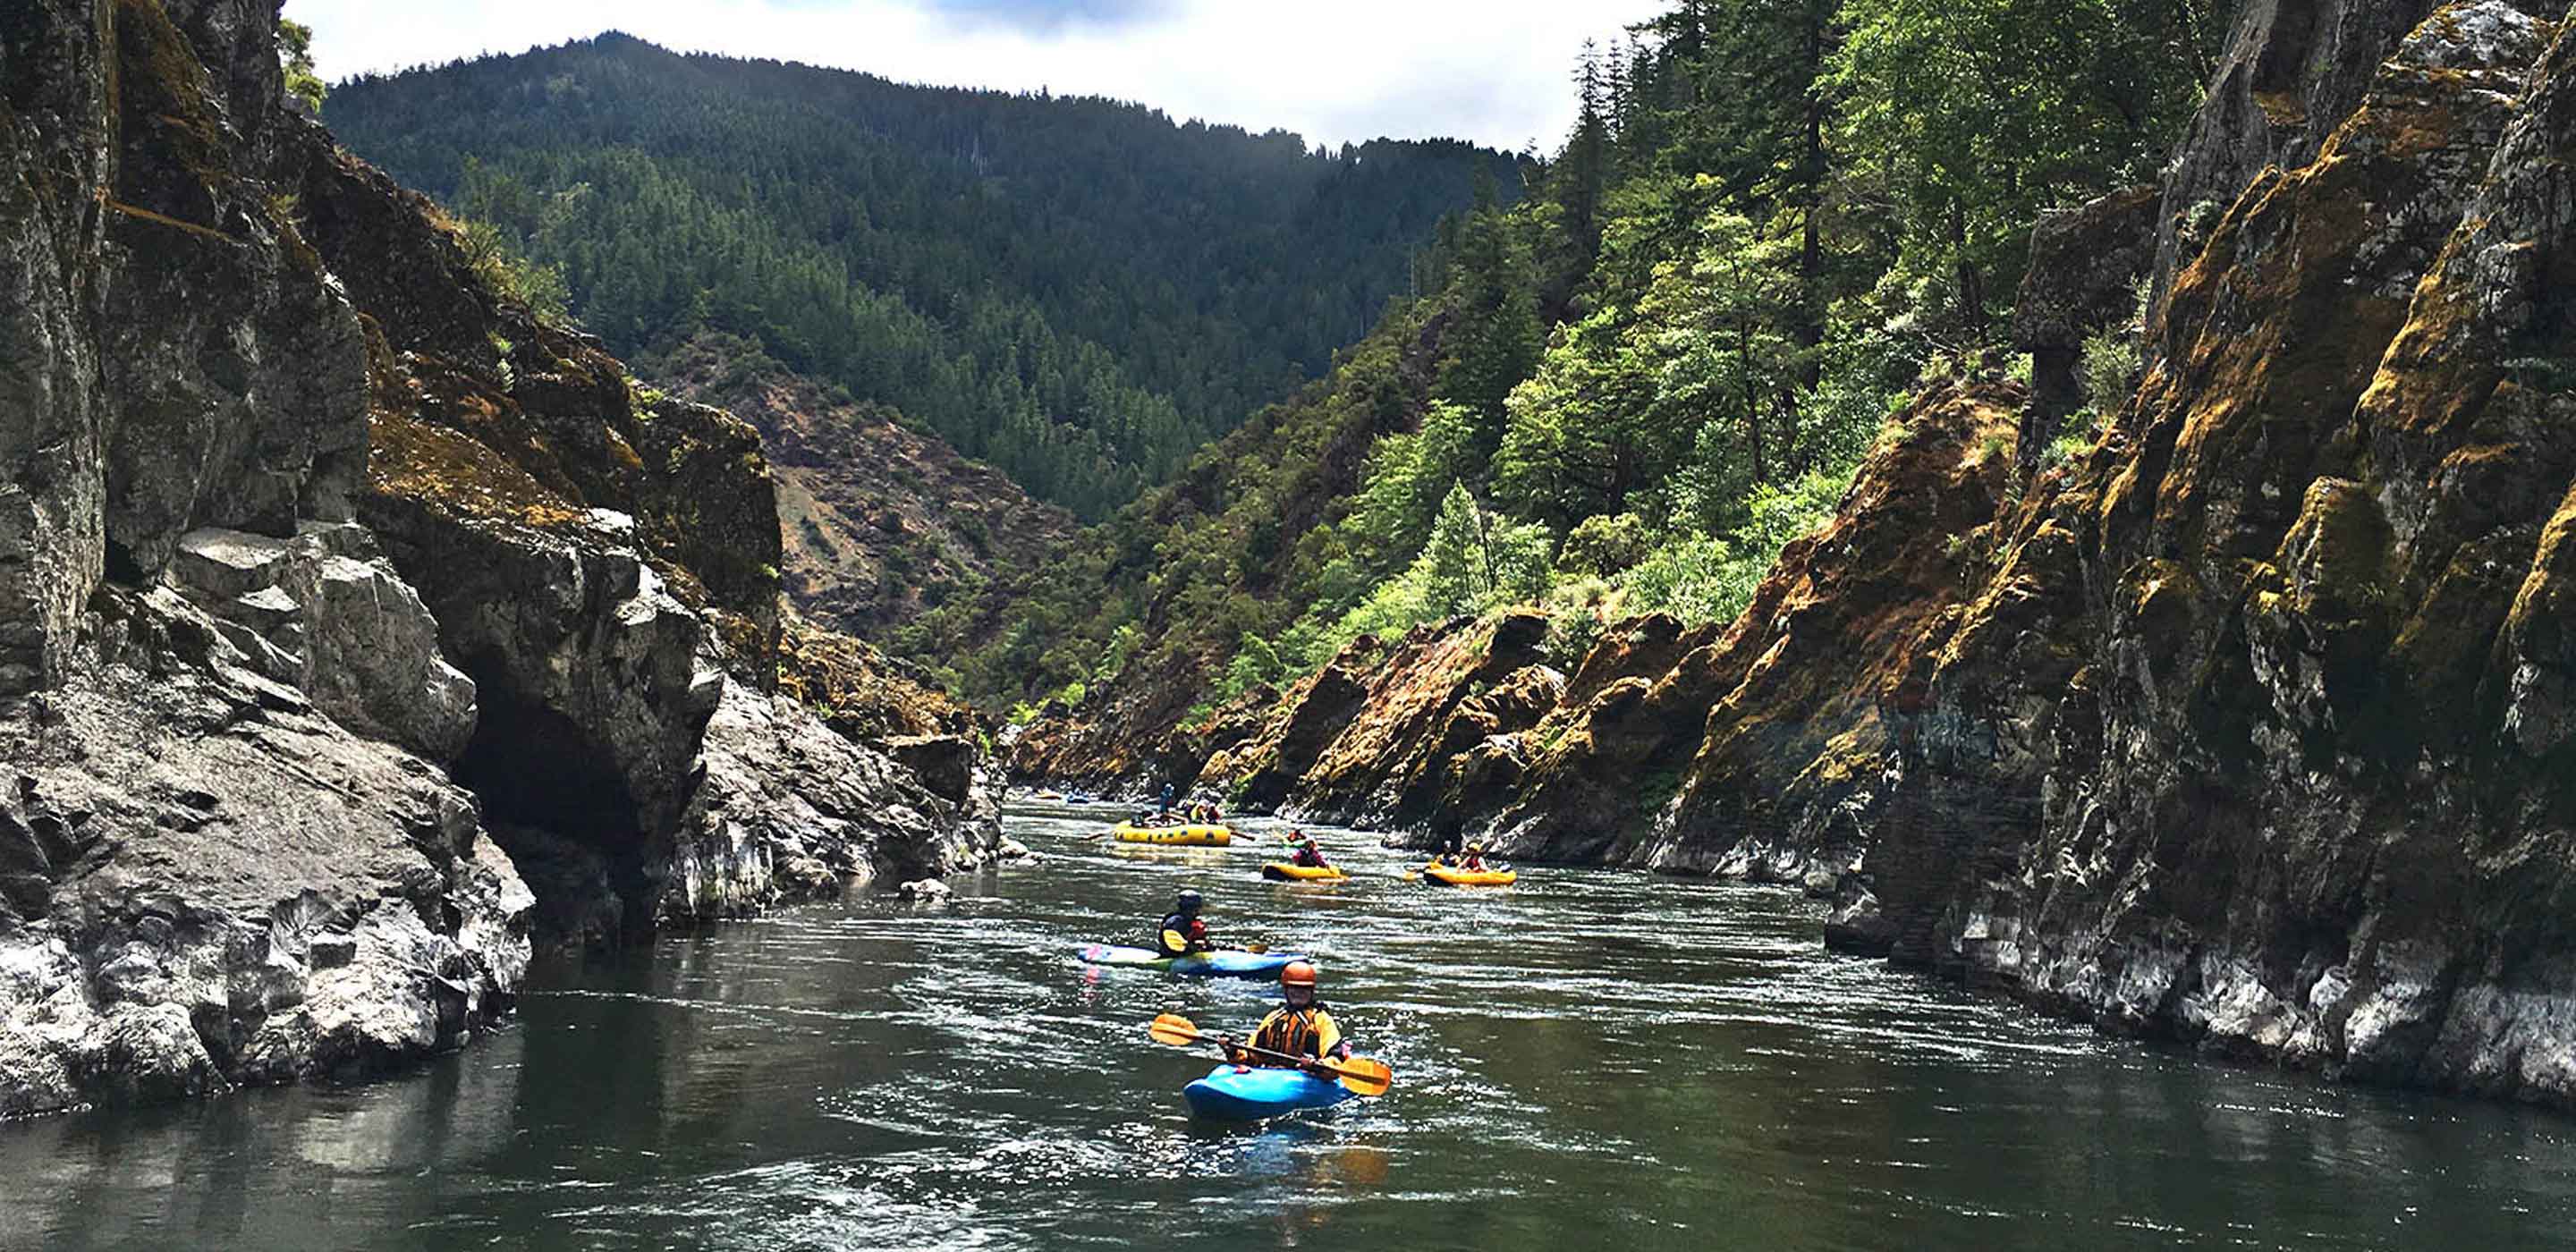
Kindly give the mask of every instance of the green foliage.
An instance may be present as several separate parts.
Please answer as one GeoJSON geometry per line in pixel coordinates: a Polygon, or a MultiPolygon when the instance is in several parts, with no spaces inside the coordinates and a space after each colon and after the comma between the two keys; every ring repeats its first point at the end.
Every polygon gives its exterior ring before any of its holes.
{"type": "Polygon", "coordinates": [[[2077,378],[2091,408],[2097,413],[2108,414],[2120,408],[2135,389],[2143,365],[2141,350],[2135,336],[2123,328],[2110,328],[2088,336],[2083,344],[2077,378]]]}
{"type": "Polygon", "coordinates": [[[1595,515],[1580,521],[1568,535],[1559,554],[1558,570],[1577,575],[1609,576],[1633,566],[1647,555],[1652,540],[1644,520],[1634,512],[1595,515]]]}
{"type": "MultiPolygon", "coordinates": [[[[1331,366],[1334,351],[1360,337],[1407,278],[1409,256],[1439,218],[1469,206],[1478,182],[1521,184],[1514,159],[1455,141],[1379,141],[1325,153],[1288,134],[1210,126],[1107,100],[921,87],[799,65],[673,54],[622,35],[345,83],[332,98],[335,132],[357,152],[495,226],[523,254],[560,269],[575,315],[643,369],[703,328],[745,335],[793,370],[899,411],[1028,488],[1095,521],[1183,467],[1203,444],[1331,366]]],[[[1462,393],[1496,385],[1471,376],[1509,370],[1516,328],[1503,316],[1523,290],[1502,206],[1476,213],[1473,240],[1494,328],[1457,377],[1462,393]]]]}
{"type": "Polygon", "coordinates": [[[1451,487],[1416,567],[1421,571],[1425,610],[1435,617],[1480,612],[1499,605],[1528,602],[1543,593],[1550,568],[1551,538],[1545,527],[1505,520],[1481,506],[1461,483],[1451,487]]]}
{"type": "Polygon", "coordinates": [[[1122,674],[1142,641],[1141,631],[1135,623],[1122,623],[1112,632],[1099,664],[1093,671],[1093,681],[1103,685],[1111,684],[1122,674]]]}
{"type": "Polygon", "coordinates": [[[318,115],[328,94],[327,84],[318,75],[311,48],[312,30],[304,24],[281,17],[276,24],[285,89],[289,95],[299,100],[312,112],[318,115]]]}
{"type": "Polygon", "coordinates": [[[480,219],[460,218],[458,239],[477,278],[491,294],[525,305],[541,320],[554,324],[562,324],[567,316],[569,297],[561,266],[536,264],[523,256],[497,225],[480,219]]]}
{"type": "Polygon", "coordinates": [[[1277,682],[1288,675],[1290,669],[1283,662],[1277,649],[1259,635],[1247,632],[1240,637],[1238,647],[1212,694],[1213,704],[1222,705],[1260,685],[1277,682]]]}
{"type": "Polygon", "coordinates": [[[1902,221],[1906,249],[1951,273],[1955,317],[1972,335],[1983,335],[1996,303],[2013,291],[2028,225],[2042,206],[2079,202],[2102,189],[2149,177],[2205,81],[2196,52],[2213,37],[2187,5],[2144,5],[2098,0],[1846,0],[1840,13],[1845,32],[1824,85],[1843,103],[1842,142],[1852,162],[1880,179],[1902,221]]]}
{"type": "Polygon", "coordinates": [[[2210,71],[2217,25],[2205,0],[2158,6],[1995,0],[1677,0],[1616,47],[1588,50],[1576,70],[1576,127],[1516,207],[1484,202],[1445,219],[1408,268],[1417,298],[1396,303],[1323,383],[1259,415],[1099,528],[1057,570],[991,598],[972,636],[990,641],[960,668],[1014,698],[1085,673],[1115,630],[1136,627],[1161,676],[1195,674],[1204,689],[1234,692],[1312,671],[1362,635],[1385,637],[1452,616],[1534,602],[1551,614],[1550,658],[1574,666],[1616,616],[1654,609],[1709,623],[1738,615],[1786,545],[1832,516],[1857,466],[1930,371],[1999,349],[1994,318],[2016,284],[2038,208],[2079,202],[2150,174],[2210,71]]]}

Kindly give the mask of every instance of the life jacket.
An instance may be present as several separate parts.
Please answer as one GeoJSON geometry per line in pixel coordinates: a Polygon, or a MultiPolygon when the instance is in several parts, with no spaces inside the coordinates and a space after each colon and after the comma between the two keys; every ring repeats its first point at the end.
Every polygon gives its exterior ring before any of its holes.
{"type": "MultiPolygon", "coordinates": [[[[1301,1010],[1282,1004],[1263,1019],[1248,1042],[1251,1047],[1296,1057],[1320,1059],[1332,1053],[1342,1042],[1341,1032],[1320,1000],[1301,1010]]],[[[1256,1064],[1279,1064],[1270,1058],[1252,1057],[1250,1061],[1256,1064]]]]}
{"type": "Polygon", "coordinates": [[[1294,864],[1307,867],[1322,867],[1327,864],[1320,850],[1314,843],[1309,842],[1300,845],[1292,860],[1294,864]]]}
{"type": "Polygon", "coordinates": [[[1207,928],[1204,920],[1175,911],[1165,917],[1158,928],[1157,947],[1164,957],[1175,957],[1207,948],[1207,928]]]}

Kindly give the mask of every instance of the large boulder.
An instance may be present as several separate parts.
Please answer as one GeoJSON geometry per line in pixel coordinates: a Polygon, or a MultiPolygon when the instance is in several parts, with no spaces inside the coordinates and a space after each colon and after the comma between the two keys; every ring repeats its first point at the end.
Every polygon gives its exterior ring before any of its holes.
{"type": "Polygon", "coordinates": [[[2074,210],[2044,215],[2033,228],[2030,261],[2018,293],[2011,333],[2015,347],[2032,355],[2031,399],[2024,411],[2016,446],[2022,480],[2035,476],[2043,454],[2067,417],[2085,401],[2077,373],[2087,338],[2101,332],[2123,330],[2136,314],[2136,284],[2150,271],[2156,250],[2158,189],[2145,184],[2106,194],[2074,210]]]}

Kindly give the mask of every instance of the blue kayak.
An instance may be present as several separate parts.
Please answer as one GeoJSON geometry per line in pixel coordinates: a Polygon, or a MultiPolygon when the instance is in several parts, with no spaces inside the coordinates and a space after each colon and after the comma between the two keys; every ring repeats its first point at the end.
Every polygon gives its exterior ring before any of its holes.
{"type": "Polygon", "coordinates": [[[1123,966],[1158,969],[1185,976],[1269,977],[1291,962],[1308,958],[1296,953],[1255,953],[1233,950],[1223,950],[1175,958],[1162,957],[1156,950],[1146,948],[1095,944],[1080,949],[1077,955],[1084,962],[1097,965],[1123,966]]]}
{"type": "Polygon", "coordinates": [[[1186,1085],[1182,1094],[1194,1115],[1218,1119],[1244,1121],[1264,1119],[1304,1109],[1323,1108],[1354,1097],[1340,1082],[1317,1078],[1298,1070],[1282,1068],[1244,1068],[1221,1064],[1205,1077],[1186,1085]]]}

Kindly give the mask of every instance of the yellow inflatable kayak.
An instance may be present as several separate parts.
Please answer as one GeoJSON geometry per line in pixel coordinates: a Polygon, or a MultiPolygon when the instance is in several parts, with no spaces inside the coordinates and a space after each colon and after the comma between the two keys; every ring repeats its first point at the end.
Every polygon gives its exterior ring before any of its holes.
{"type": "Polygon", "coordinates": [[[1270,862],[1261,867],[1261,875],[1268,879],[1286,881],[1308,881],[1342,879],[1348,876],[1342,868],[1330,866],[1301,866],[1284,862],[1270,862]]]}
{"type": "Polygon", "coordinates": [[[1227,846],[1233,838],[1230,828],[1219,825],[1194,825],[1163,827],[1139,827],[1122,822],[1111,833],[1117,842],[1177,846],[1227,846]]]}
{"type": "Polygon", "coordinates": [[[1457,886],[1485,886],[1510,885],[1516,881],[1517,875],[1515,870],[1491,870],[1473,871],[1441,865],[1427,865],[1420,872],[1426,880],[1457,886]]]}

